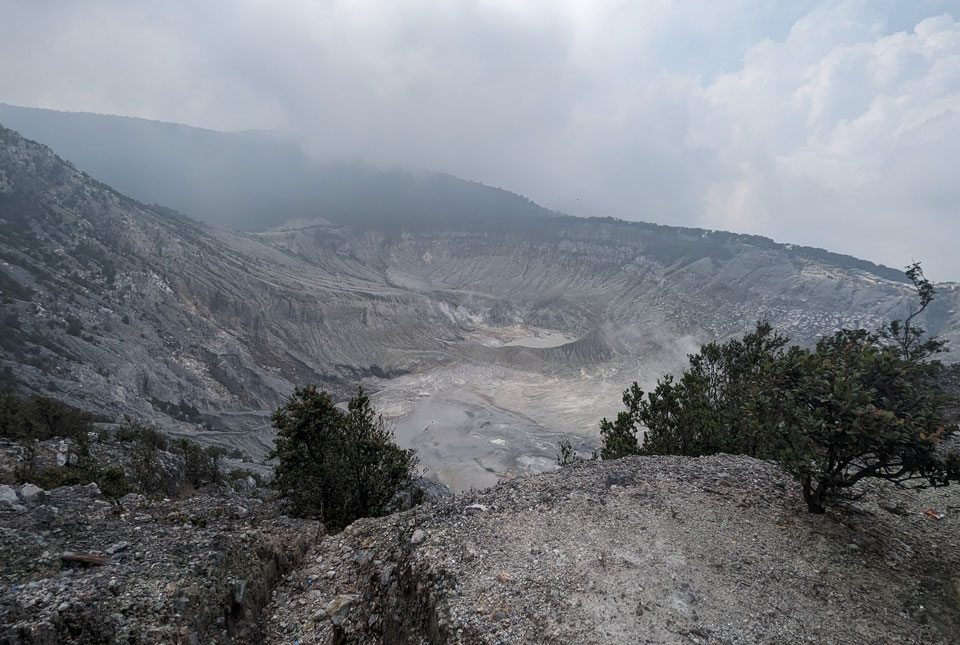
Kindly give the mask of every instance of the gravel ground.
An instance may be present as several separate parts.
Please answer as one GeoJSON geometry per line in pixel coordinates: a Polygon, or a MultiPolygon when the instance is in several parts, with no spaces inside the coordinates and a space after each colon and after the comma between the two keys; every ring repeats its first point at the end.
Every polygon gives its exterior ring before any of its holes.
{"type": "Polygon", "coordinates": [[[20,487],[0,486],[0,645],[124,643],[174,643],[191,644],[248,642],[239,635],[242,623],[256,620],[278,578],[296,564],[317,536],[318,523],[282,517],[272,492],[213,487],[189,499],[177,501],[149,501],[135,494],[113,503],[103,499],[96,485],[63,487],[47,492],[29,484],[20,487]]]}
{"type": "Polygon", "coordinates": [[[317,542],[299,567],[275,591],[257,638],[269,643],[416,642],[469,643],[960,643],[960,493],[956,488],[920,492],[866,485],[825,515],[807,514],[796,484],[774,465],[743,457],[715,456],[700,458],[630,458],[613,462],[580,464],[556,473],[518,478],[489,490],[467,494],[387,518],[359,521],[340,534],[317,542]],[[923,513],[927,508],[944,517],[937,519],[923,513]]]}

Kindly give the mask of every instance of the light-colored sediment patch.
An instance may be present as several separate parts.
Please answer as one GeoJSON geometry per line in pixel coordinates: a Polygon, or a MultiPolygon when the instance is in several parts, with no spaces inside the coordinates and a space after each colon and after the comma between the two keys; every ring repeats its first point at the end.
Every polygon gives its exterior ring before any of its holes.
{"type": "Polygon", "coordinates": [[[562,346],[571,343],[577,339],[565,335],[553,334],[540,336],[536,335],[522,337],[506,343],[505,346],[517,346],[533,348],[549,348],[562,346]]]}
{"type": "Polygon", "coordinates": [[[427,476],[438,479],[456,491],[485,487],[520,473],[545,471],[554,468],[560,440],[569,439],[575,447],[587,452],[599,443],[598,425],[601,418],[615,414],[619,407],[623,380],[619,367],[611,366],[577,378],[562,378],[483,364],[458,364],[421,373],[372,383],[374,405],[393,427],[399,445],[417,450],[427,476]]]}

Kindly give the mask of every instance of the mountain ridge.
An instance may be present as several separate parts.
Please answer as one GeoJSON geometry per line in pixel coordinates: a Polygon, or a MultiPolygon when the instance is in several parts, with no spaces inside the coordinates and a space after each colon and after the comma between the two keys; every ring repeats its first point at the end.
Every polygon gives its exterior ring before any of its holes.
{"type": "Polygon", "coordinates": [[[475,203],[491,215],[496,205],[508,214],[496,219],[502,226],[512,225],[516,217],[549,216],[553,213],[518,194],[435,172],[377,168],[355,161],[315,161],[295,143],[273,133],[250,131],[232,133],[130,117],[18,107],[0,103],[0,122],[51,147],[92,176],[145,203],[160,203],[207,223],[245,231],[261,231],[297,218],[309,219],[320,214],[337,223],[351,222],[390,228],[397,212],[403,225],[423,228],[452,226],[448,211],[455,213],[457,226],[467,225],[477,216],[475,203]]]}
{"type": "MultiPolygon", "coordinates": [[[[596,421],[618,409],[619,391],[633,379],[647,384],[678,367],[699,342],[737,336],[765,317],[802,344],[842,326],[872,326],[908,313],[912,298],[907,284],[762,240],[634,223],[568,217],[532,218],[512,230],[400,231],[341,225],[259,233],[228,231],[124,196],[59,159],[50,149],[0,128],[0,284],[5,332],[0,360],[6,378],[27,393],[51,394],[114,419],[127,415],[178,433],[263,456],[272,444],[268,416],[298,384],[318,383],[344,399],[360,382],[375,394],[375,404],[395,422],[400,442],[422,451],[427,468],[458,488],[490,484],[506,474],[551,468],[559,439],[572,433],[582,446],[596,440],[596,421]],[[551,336],[565,339],[558,346],[540,347],[523,339],[551,336]]],[[[960,337],[956,290],[947,285],[923,322],[948,340],[960,337]]]]}
{"type": "MultiPolygon", "coordinates": [[[[540,206],[521,195],[442,173],[426,172],[412,173],[398,169],[373,169],[356,162],[324,166],[314,162],[295,144],[274,133],[263,131],[228,132],[132,117],[32,108],[0,103],[0,123],[49,146],[101,181],[144,203],[171,206],[201,221],[231,228],[223,215],[204,211],[210,204],[188,196],[195,191],[186,180],[198,174],[193,166],[183,167],[184,160],[201,155],[200,148],[220,149],[214,155],[221,161],[233,156],[252,157],[263,147],[273,164],[287,157],[291,165],[284,168],[293,178],[280,186],[287,186],[314,181],[332,183],[327,174],[346,178],[350,170],[372,173],[365,181],[332,201],[317,192],[311,193],[310,200],[301,200],[289,211],[284,211],[274,226],[281,226],[292,219],[323,217],[322,209],[337,210],[330,222],[336,224],[384,225],[383,221],[364,219],[357,208],[349,208],[341,202],[347,199],[363,201],[367,189],[390,190],[394,200],[399,192],[415,190],[401,180],[403,176],[428,178],[462,188],[477,187],[532,206],[531,214],[538,216],[564,216],[540,206]],[[116,167],[108,162],[111,155],[130,162],[116,167]],[[152,157],[150,142],[164,152],[152,157]],[[171,182],[169,187],[158,186],[157,178],[171,182]],[[136,123],[136,128],[122,129],[118,124],[136,123]]],[[[774,245],[835,263],[846,263],[894,281],[906,281],[902,271],[848,255],[835,253],[819,248],[778,242],[762,236],[643,222],[629,222],[640,227],[664,227],[664,231],[695,235],[734,236],[742,243],[753,243],[761,247],[774,245]]],[[[231,184],[227,175],[205,178],[202,187],[221,198],[229,189],[238,190],[240,185],[253,182],[261,188],[268,183],[245,176],[231,184]]],[[[270,225],[244,226],[239,229],[261,233],[270,225]]],[[[419,205],[423,208],[444,208],[424,198],[419,205]]],[[[471,200],[464,196],[452,202],[461,209],[471,200]]],[[[614,218],[597,217],[598,222],[625,222],[614,218]]],[[[509,219],[498,219],[500,225],[517,225],[509,219]]],[[[416,225],[409,216],[401,225],[416,225]]],[[[249,217],[241,216],[239,221],[250,221],[249,217]]]]}

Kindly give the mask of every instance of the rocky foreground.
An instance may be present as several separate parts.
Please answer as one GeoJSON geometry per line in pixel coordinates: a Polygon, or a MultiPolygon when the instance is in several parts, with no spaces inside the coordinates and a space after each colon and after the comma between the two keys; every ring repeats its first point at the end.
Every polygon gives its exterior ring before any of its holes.
{"type": "Polygon", "coordinates": [[[46,492],[28,483],[22,487],[0,486],[0,638],[1,644],[190,643],[247,642],[238,638],[242,627],[254,623],[280,577],[298,563],[318,536],[318,523],[283,517],[271,493],[261,490],[236,490],[225,485],[180,501],[151,501],[134,493],[112,503],[104,499],[96,485],[62,487],[46,492]]]}
{"type": "Polygon", "coordinates": [[[719,456],[700,458],[632,458],[599,464],[587,463],[552,474],[517,479],[490,490],[439,502],[388,518],[358,521],[340,535],[326,537],[313,546],[304,564],[283,582],[265,613],[263,635],[268,643],[795,643],[960,643],[960,496],[955,488],[917,493],[872,487],[825,517],[807,514],[796,484],[773,465],[748,458],[719,456]]]}
{"type": "Polygon", "coordinates": [[[103,500],[94,485],[42,492],[29,486],[0,489],[0,643],[435,643],[781,643],[960,643],[960,490],[952,488],[918,492],[868,486],[824,516],[807,514],[796,484],[773,465],[744,457],[717,456],[701,458],[630,458],[612,462],[579,464],[551,474],[518,478],[489,490],[443,499],[391,517],[359,520],[339,535],[321,537],[317,523],[286,518],[268,492],[239,486],[214,488],[183,501],[153,502],[131,495],[114,504],[103,500]]]}

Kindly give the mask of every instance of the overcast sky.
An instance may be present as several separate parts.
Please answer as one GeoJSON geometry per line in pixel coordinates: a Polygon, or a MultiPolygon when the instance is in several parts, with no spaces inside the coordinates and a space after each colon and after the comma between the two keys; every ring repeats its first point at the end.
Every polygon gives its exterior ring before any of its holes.
{"type": "Polygon", "coordinates": [[[441,170],[519,192],[547,206],[577,215],[598,215],[763,234],[780,241],[819,246],[896,266],[922,259],[932,280],[960,280],[960,41],[960,0],[809,2],[801,0],[556,0],[420,1],[166,0],[162,2],[0,0],[0,101],[20,105],[128,115],[221,129],[275,129],[300,134],[314,154],[441,170]]]}

